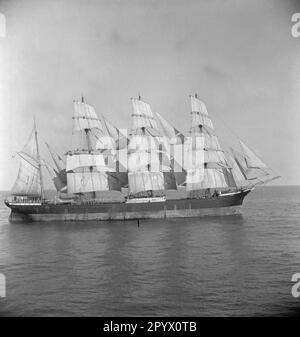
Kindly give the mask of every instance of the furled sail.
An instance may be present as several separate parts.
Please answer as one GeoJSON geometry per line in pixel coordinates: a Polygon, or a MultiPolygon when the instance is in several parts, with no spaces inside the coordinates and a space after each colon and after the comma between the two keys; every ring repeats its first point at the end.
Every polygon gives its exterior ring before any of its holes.
{"type": "Polygon", "coordinates": [[[161,141],[162,134],[159,130],[158,124],[151,109],[150,105],[140,99],[132,99],[132,105],[133,109],[132,118],[132,132],[128,146],[128,178],[129,194],[134,195],[146,193],[148,192],[152,194],[165,189],[176,189],[176,183],[174,175],[170,168],[170,161],[167,155],[164,145],[161,141]]]}
{"type": "Polygon", "coordinates": [[[34,125],[33,129],[27,142],[23,149],[17,154],[20,156],[21,160],[17,178],[12,189],[12,195],[25,196],[30,196],[37,197],[41,196],[41,183],[39,166],[38,161],[38,151],[36,139],[36,126],[34,125]]]}
{"type": "Polygon", "coordinates": [[[186,184],[187,191],[198,190],[210,188],[215,188],[213,189],[235,186],[232,175],[230,171],[230,167],[226,159],[224,152],[219,143],[218,138],[215,132],[213,124],[208,114],[205,104],[196,96],[190,96],[192,112],[191,131],[191,135],[185,143],[185,167],[187,171],[186,184]]]}

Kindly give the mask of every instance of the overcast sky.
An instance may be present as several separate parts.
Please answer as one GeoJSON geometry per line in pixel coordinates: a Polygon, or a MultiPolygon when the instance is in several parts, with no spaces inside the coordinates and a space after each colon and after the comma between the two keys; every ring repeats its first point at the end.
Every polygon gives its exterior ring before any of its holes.
{"type": "MultiPolygon", "coordinates": [[[[174,0],[170,1],[134,0],[94,0],[78,1],[46,0],[0,1],[0,12],[6,16],[6,37],[0,37],[0,190],[10,189],[17,174],[18,162],[12,155],[23,146],[31,130],[35,114],[41,140],[47,141],[62,153],[67,150],[71,139],[73,99],[79,99],[83,92],[85,99],[119,128],[130,127],[131,98],[140,94],[152,107],[183,132],[187,132],[190,125],[190,108],[188,95],[196,92],[206,104],[220,135],[224,138],[234,133],[259,154],[274,171],[283,177],[276,184],[300,184],[300,38],[293,38],[291,34],[291,15],[300,11],[300,3],[296,1],[278,0],[213,0],[174,0]]],[[[43,155],[47,151],[41,143],[43,155]]]]}

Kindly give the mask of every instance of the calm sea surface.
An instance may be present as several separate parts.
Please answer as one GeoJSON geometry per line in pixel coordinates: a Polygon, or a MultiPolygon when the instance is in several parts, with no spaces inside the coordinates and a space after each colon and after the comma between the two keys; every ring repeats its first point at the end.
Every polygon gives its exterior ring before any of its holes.
{"type": "Polygon", "coordinates": [[[81,315],[106,316],[146,316],[155,315],[170,316],[191,315],[195,316],[270,315],[291,315],[300,304],[300,298],[294,299],[291,295],[291,275],[300,271],[300,187],[261,187],[246,197],[242,216],[218,218],[186,219],[157,221],[143,220],[138,228],[136,222],[52,223],[8,224],[9,211],[0,199],[0,273],[5,274],[7,287],[6,298],[0,298],[0,316],[16,315],[20,316],[81,315]]]}

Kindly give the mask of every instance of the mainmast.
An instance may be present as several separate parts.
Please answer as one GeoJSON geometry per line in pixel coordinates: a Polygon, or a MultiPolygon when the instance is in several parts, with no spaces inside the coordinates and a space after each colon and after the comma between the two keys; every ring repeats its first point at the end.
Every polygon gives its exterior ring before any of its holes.
{"type": "Polygon", "coordinates": [[[156,120],[149,104],[143,101],[139,94],[138,98],[131,98],[133,111],[132,116],[132,129],[128,147],[128,174],[129,196],[142,197],[157,195],[161,195],[165,189],[169,189],[169,184],[164,177],[166,172],[162,172],[161,167],[159,145],[159,141],[158,139],[161,135],[156,120]]]}
{"type": "Polygon", "coordinates": [[[39,151],[39,147],[37,133],[36,122],[34,118],[35,139],[36,143],[37,155],[38,166],[40,178],[41,195],[41,199],[44,200],[44,186],[43,181],[42,168],[40,155],[39,151]]]}

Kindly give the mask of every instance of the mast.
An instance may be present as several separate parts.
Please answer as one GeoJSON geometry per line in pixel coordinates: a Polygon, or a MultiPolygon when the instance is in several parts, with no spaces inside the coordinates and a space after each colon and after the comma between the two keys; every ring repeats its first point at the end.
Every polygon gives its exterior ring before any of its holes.
{"type": "Polygon", "coordinates": [[[139,196],[143,197],[163,194],[165,189],[176,189],[176,183],[173,172],[171,172],[170,164],[162,143],[160,147],[160,139],[162,135],[157,122],[149,104],[143,101],[139,94],[138,98],[131,98],[133,111],[132,116],[132,129],[128,147],[128,175],[129,195],[134,197],[139,196]]]}
{"type": "MultiPolygon", "coordinates": [[[[88,151],[89,153],[93,150],[92,145],[91,137],[90,132],[91,134],[91,129],[89,128],[85,128],[84,130],[86,137],[88,151]]],[[[85,101],[83,94],[81,98],[81,103],[83,103],[84,105],[85,101]]]]}
{"type": "Polygon", "coordinates": [[[40,177],[41,197],[42,200],[44,200],[44,186],[43,181],[42,168],[40,155],[39,151],[39,147],[37,133],[36,122],[34,117],[35,138],[37,151],[37,156],[38,166],[40,177]]]}
{"type": "Polygon", "coordinates": [[[194,96],[190,96],[192,109],[191,110],[192,123],[190,131],[191,135],[185,144],[185,150],[186,160],[184,161],[187,172],[186,185],[187,191],[191,191],[209,189],[218,189],[232,187],[236,187],[230,185],[235,185],[233,178],[230,172],[230,168],[225,157],[224,152],[219,143],[211,118],[210,118],[205,104],[199,99],[197,94],[194,96]]]}
{"type": "Polygon", "coordinates": [[[111,191],[121,191],[121,185],[116,176],[115,168],[109,166],[106,159],[109,154],[108,148],[112,148],[105,143],[106,133],[105,126],[102,120],[99,119],[93,106],[86,103],[82,97],[81,101],[74,101],[73,132],[74,137],[79,137],[82,141],[82,135],[86,144],[78,144],[74,150],[68,151],[66,162],[67,187],[68,193],[83,195],[94,198],[96,197],[96,192],[111,191]]]}
{"type": "Polygon", "coordinates": [[[87,143],[88,152],[90,153],[93,150],[92,145],[90,134],[91,130],[90,129],[86,129],[83,131],[85,131],[87,143]]]}

